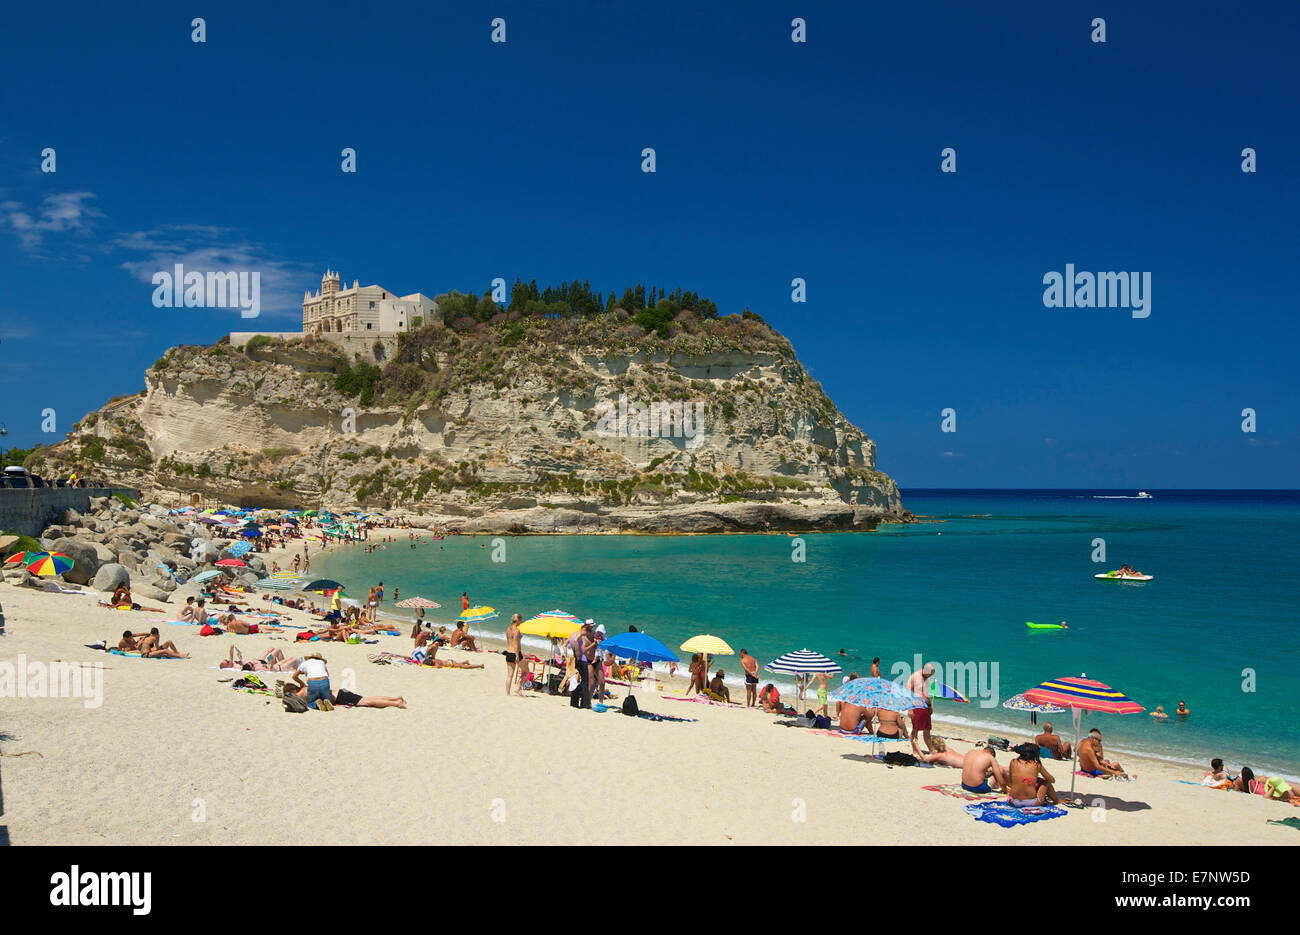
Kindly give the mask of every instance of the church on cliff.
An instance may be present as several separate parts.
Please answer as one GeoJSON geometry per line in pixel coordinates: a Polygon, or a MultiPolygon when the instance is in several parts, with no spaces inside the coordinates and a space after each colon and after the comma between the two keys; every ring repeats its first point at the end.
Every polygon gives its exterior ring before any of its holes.
{"type": "Polygon", "coordinates": [[[327,270],[316,293],[305,292],[302,308],[302,329],[304,334],[358,333],[387,334],[407,331],[425,324],[441,321],[436,302],[421,293],[399,296],[378,285],[360,287],[357,279],[348,287],[341,287],[339,272],[327,270]]]}

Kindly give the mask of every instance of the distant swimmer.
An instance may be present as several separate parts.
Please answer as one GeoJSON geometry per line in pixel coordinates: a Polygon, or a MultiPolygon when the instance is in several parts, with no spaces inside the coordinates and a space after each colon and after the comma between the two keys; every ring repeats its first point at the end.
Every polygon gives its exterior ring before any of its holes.
{"type": "Polygon", "coordinates": [[[872,659],[871,668],[871,677],[876,678],[880,678],[880,657],[876,657],[872,659]]]}
{"type": "Polygon", "coordinates": [[[1179,701],[1175,713],[1181,717],[1185,717],[1190,715],[1190,711],[1187,707],[1184,701],[1179,701]]]}
{"type": "Polygon", "coordinates": [[[1151,717],[1161,720],[1167,720],[1168,716],[1161,705],[1156,707],[1155,711],[1151,712],[1151,717]]]}

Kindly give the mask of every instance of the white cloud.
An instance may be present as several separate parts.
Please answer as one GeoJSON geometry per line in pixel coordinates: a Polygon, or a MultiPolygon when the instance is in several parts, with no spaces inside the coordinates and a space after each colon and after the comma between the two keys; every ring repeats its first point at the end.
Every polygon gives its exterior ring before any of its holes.
{"type": "Polygon", "coordinates": [[[96,197],[92,192],[64,192],[47,196],[42,202],[39,208],[31,209],[19,202],[7,201],[0,203],[0,219],[11,228],[23,249],[33,253],[41,253],[49,234],[70,232],[85,233],[91,228],[93,219],[102,217],[103,213],[87,202],[96,197]]]}
{"type": "Polygon", "coordinates": [[[146,231],[128,232],[115,236],[111,242],[113,249],[136,255],[123,261],[120,266],[136,279],[153,289],[152,280],[155,273],[162,271],[171,272],[176,264],[181,264],[187,272],[247,271],[260,273],[262,314],[274,317],[300,317],[303,292],[313,280],[313,269],[305,264],[277,257],[266,245],[241,238],[234,229],[192,224],[188,225],[166,225],[146,231]]]}

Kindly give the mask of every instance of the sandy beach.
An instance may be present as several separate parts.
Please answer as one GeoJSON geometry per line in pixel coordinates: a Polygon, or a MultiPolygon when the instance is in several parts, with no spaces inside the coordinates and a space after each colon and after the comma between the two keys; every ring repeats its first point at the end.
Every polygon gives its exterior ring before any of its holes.
{"type": "MultiPolygon", "coordinates": [[[[4,698],[0,728],[1,827],[12,844],[279,844],[453,843],[574,844],[591,842],[658,844],[1296,844],[1295,830],[1265,822],[1299,813],[1288,805],[1181,784],[1200,775],[1173,763],[1124,757],[1125,767],[1140,777],[1131,784],[1078,777],[1077,789],[1099,808],[1068,810],[1064,817],[1009,829],[975,820],[964,812],[965,801],[922,788],[961,781],[958,769],[888,767],[870,757],[871,744],[782,726],[760,711],[699,704],[638,692],[643,709],[691,720],[663,723],[571,709],[564,698],[506,696],[504,658],[493,652],[443,654],[485,664],[486,670],[462,671],[369,663],[368,653],[408,651],[408,637],[381,636],[376,645],[312,644],[327,658],[334,683],[367,694],[404,696],[409,708],[287,714],[276,698],[232,690],[216,667],[233,643],[247,656],[270,646],[294,655],[294,644],[260,635],[200,638],[195,627],[160,627],[193,659],[169,661],[112,656],[84,646],[176,615],[101,609],[92,597],[49,593],[5,585],[0,590],[8,630],[0,640],[0,662],[101,664],[102,705],[71,698],[4,698]]],[[[1050,763],[1059,787],[1069,789],[1068,763],[1050,763]]],[[[951,737],[961,733],[936,721],[936,732],[951,737]]],[[[308,615],[290,611],[289,621],[304,624],[308,615]]]]}

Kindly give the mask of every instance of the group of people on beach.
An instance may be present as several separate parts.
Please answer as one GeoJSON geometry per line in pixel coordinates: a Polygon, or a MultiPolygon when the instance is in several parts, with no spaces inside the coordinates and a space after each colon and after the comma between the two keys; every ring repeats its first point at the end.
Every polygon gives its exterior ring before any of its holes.
{"type": "Polygon", "coordinates": [[[1273,800],[1295,804],[1300,804],[1300,792],[1294,791],[1282,776],[1256,776],[1251,768],[1243,766],[1238,774],[1234,775],[1225,768],[1223,759],[1215,757],[1211,762],[1210,768],[1204,775],[1201,784],[1216,789],[1260,795],[1273,800]]]}

